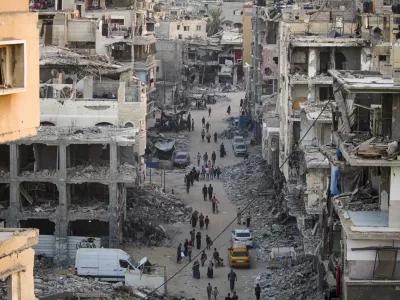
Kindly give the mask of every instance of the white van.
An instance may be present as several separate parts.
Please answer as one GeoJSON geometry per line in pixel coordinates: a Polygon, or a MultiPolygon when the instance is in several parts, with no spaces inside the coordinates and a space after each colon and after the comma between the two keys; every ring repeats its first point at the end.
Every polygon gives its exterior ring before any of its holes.
{"type": "MultiPolygon", "coordinates": [[[[133,270],[137,269],[129,255],[125,251],[118,249],[92,248],[81,248],[76,251],[75,268],[76,275],[81,276],[97,278],[104,281],[125,281],[125,272],[127,271],[128,267],[133,270]]],[[[145,258],[140,261],[139,266],[143,264],[148,260],[145,258]]]]}

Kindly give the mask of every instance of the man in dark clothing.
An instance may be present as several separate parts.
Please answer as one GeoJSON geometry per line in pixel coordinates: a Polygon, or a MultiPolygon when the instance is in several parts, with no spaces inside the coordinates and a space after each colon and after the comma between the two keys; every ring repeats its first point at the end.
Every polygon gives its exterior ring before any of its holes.
{"type": "Polygon", "coordinates": [[[205,117],[203,115],[202,122],[202,128],[204,128],[206,123],[205,121],[205,117]]]}
{"type": "Polygon", "coordinates": [[[208,229],[208,224],[209,226],[210,221],[208,217],[209,216],[206,216],[205,221],[206,229],[208,229]]]}
{"type": "Polygon", "coordinates": [[[257,300],[260,300],[261,290],[260,286],[258,283],[257,286],[255,288],[255,295],[257,300]]]}
{"type": "Polygon", "coordinates": [[[201,233],[199,232],[198,231],[196,235],[196,239],[197,249],[200,250],[201,248],[201,233]]]}
{"type": "Polygon", "coordinates": [[[208,300],[211,300],[212,291],[212,287],[210,283],[209,282],[207,287],[206,291],[207,289],[207,294],[208,300]]]}
{"type": "Polygon", "coordinates": [[[202,192],[204,201],[208,200],[207,199],[207,194],[208,192],[207,187],[205,184],[202,189],[202,192]]]}
{"type": "Polygon", "coordinates": [[[234,272],[232,268],[230,272],[228,275],[228,279],[230,282],[230,288],[231,292],[233,292],[235,284],[235,281],[237,281],[237,276],[235,272],[234,272]]]}
{"type": "Polygon", "coordinates": [[[181,247],[182,245],[181,242],[177,248],[177,262],[178,264],[181,260],[182,259],[181,254],[181,247]]]}
{"type": "Polygon", "coordinates": [[[210,184],[208,188],[208,193],[209,199],[211,202],[213,192],[213,188],[211,184],[210,184]]]}
{"type": "Polygon", "coordinates": [[[191,174],[189,173],[186,177],[186,181],[187,193],[189,193],[191,182],[192,178],[191,180],[191,174]]]}
{"type": "Polygon", "coordinates": [[[190,238],[193,245],[194,245],[195,239],[195,230],[194,228],[191,232],[190,230],[190,238]]]}
{"type": "Polygon", "coordinates": [[[249,214],[246,218],[246,227],[249,227],[250,225],[251,220],[251,216],[249,214]]]}
{"type": "Polygon", "coordinates": [[[216,154],[214,150],[211,156],[212,160],[212,165],[215,165],[216,158],[216,154]]]}
{"type": "Polygon", "coordinates": [[[231,296],[230,298],[230,294],[229,292],[227,297],[225,297],[225,300],[232,300],[231,296]]]}

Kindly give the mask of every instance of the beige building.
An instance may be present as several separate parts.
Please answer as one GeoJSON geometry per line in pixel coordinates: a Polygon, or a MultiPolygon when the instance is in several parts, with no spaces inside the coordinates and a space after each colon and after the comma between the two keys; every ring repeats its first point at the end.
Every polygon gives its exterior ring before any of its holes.
{"type": "Polygon", "coordinates": [[[39,71],[38,60],[39,52],[38,41],[39,37],[37,27],[38,17],[36,13],[29,12],[29,1],[2,1],[0,8],[0,16],[1,20],[0,33],[0,55],[1,59],[0,70],[0,142],[5,142],[24,137],[31,136],[36,134],[36,128],[39,124],[39,97],[38,93],[39,83],[39,71]]]}
{"type": "Polygon", "coordinates": [[[252,3],[243,5],[243,65],[247,63],[251,65],[252,63],[251,51],[252,33],[252,3]]]}
{"type": "Polygon", "coordinates": [[[33,275],[34,257],[35,252],[31,247],[37,244],[39,233],[37,229],[24,229],[4,228],[0,230],[0,239],[1,243],[0,250],[0,273],[2,278],[7,278],[7,298],[15,300],[30,299],[36,299],[34,293],[34,279],[33,275]]]}

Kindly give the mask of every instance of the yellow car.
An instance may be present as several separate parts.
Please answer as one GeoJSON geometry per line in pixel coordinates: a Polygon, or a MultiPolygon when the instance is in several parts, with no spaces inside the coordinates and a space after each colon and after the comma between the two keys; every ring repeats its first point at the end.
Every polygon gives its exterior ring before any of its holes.
{"type": "Polygon", "coordinates": [[[229,248],[229,258],[230,266],[233,267],[250,267],[250,258],[248,250],[246,246],[246,245],[239,243],[235,242],[232,248],[229,248]]]}

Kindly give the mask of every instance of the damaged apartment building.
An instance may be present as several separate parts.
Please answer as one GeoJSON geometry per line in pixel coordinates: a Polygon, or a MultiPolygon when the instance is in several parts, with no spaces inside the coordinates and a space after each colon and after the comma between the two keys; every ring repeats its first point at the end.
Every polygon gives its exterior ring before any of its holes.
{"type": "Polygon", "coordinates": [[[140,1],[136,3],[137,9],[133,9],[132,2],[126,0],[122,1],[88,0],[84,1],[66,0],[58,0],[61,6],[56,3],[52,6],[51,1],[48,8],[38,8],[33,10],[38,12],[40,36],[42,45],[53,45],[70,49],[83,54],[95,54],[106,55],[127,66],[133,64],[136,76],[147,85],[148,98],[152,98],[155,94],[156,66],[155,54],[156,50],[155,43],[153,10],[156,3],[147,1],[140,1]]]}
{"type": "Polygon", "coordinates": [[[397,179],[399,149],[397,132],[400,127],[398,112],[400,53],[398,42],[399,21],[391,6],[384,2],[367,4],[339,1],[321,9],[314,5],[303,6],[295,3],[293,7],[280,9],[258,5],[253,11],[259,21],[257,28],[263,30],[258,43],[253,46],[254,61],[259,61],[259,65],[254,66],[257,89],[248,89],[246,97],[252,101],[246,103],[263,124],[262,131],[263,156],[273,168],[277,188],[283,192],[277,196],[278,204],[286,208],[287,214],[296,218],[298,227],[302,235],[305,254],[315,257],[315,267],[320,275],[319,288],[334,297],[338,288],[342,299],[398,299],[400,293],[396,287],[400,282],[398,263],[399,239],[397,235],[399,217],[397,179]],[[269,76],[276,80],[277,88],[270,91],[268,96],[263,95],[262,88],[269,76]],[[269,33],[276,37],[276,48],[266,49],[263,43],[270,40],[269,33]],[[278,53],[278,66],[270,56],[278,53]],[[251,94],[254,90],[258,91],[253,99],[251,94]]]}
{"type": "Polygon", "coordinates": [[[39,63],[40,67],[40,117],[41,125],[36,136],[0,145],[0,218],[7,227],[38,228],[40,233],[39,242],[35,247],[36,253],[55,258],[60,263],[73,256],[82,243],[86,245],[117,247],[122,236],[122,225],[126,208],[126,186],[138,184],[141,160],[146,144],[146,129],[147,90],[146,85],[133,75],[132,67],[115,61],[104,55],[81,54],[67,49],[53,46],[41,47],[39,63]]]}

